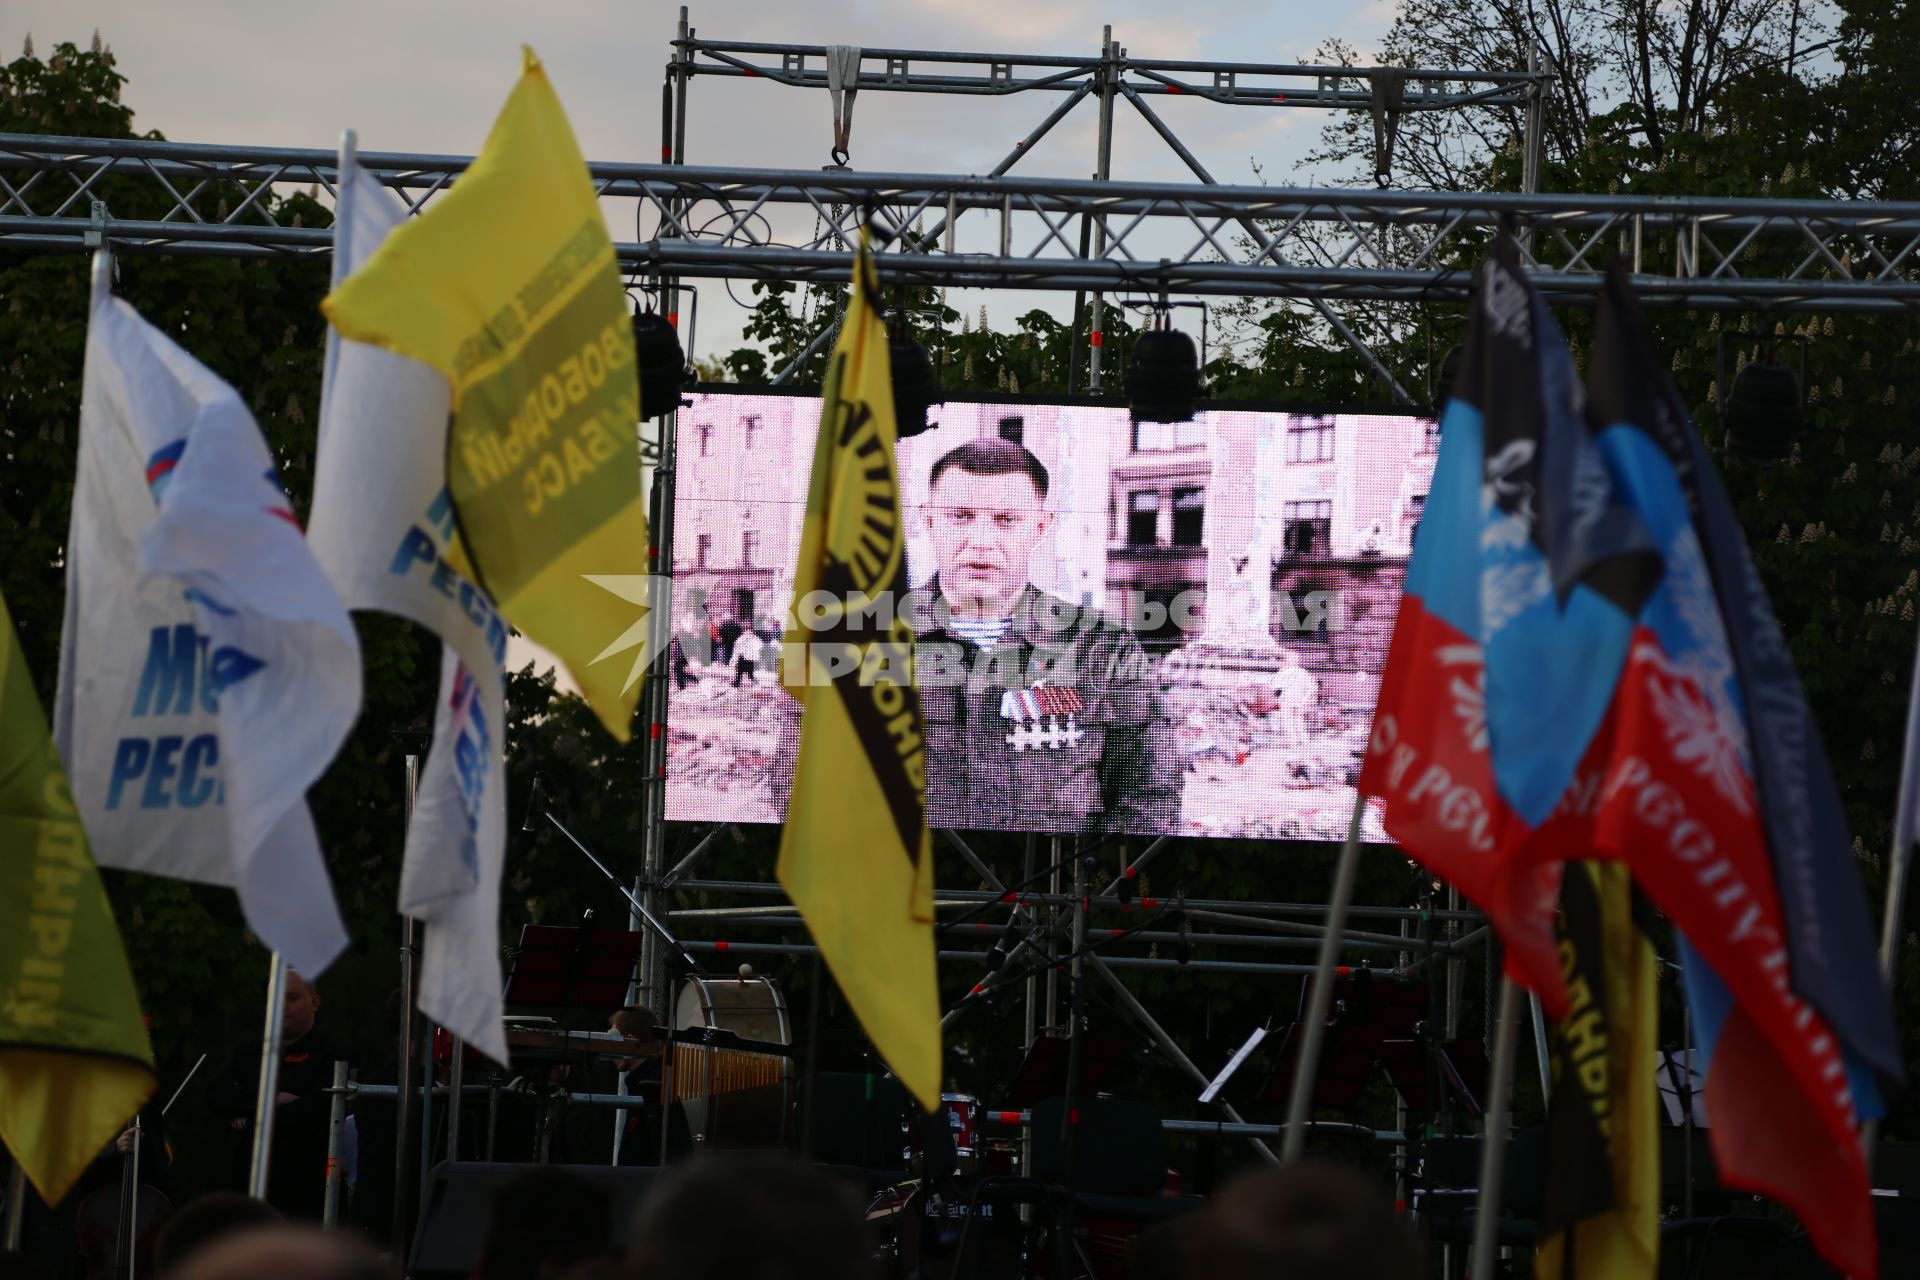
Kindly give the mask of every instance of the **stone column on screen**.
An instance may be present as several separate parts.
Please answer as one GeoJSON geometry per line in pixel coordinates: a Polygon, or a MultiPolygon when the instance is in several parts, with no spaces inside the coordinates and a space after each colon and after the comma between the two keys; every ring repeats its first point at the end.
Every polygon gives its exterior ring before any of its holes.
{"type": "Polygon", "coordinates": [[[1270,633],[1272,575],[1271,548],[1263,534],[1257,499],[1259,463],[1256,445],[1257,413],[1219,412],[1211,415],[1211,472],[1204,521],[1207,562],[1207,600],[1202,645],[1258,656],[1275,655],[1280,648],[1270,633]]]}

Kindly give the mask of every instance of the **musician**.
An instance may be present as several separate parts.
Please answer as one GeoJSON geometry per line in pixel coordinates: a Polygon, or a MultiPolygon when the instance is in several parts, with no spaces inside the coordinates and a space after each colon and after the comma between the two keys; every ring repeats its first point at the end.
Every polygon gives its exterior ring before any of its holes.
{"type": "Polygon", "coordinates": [[[617,1060],[616,1067],[624,1079],[625,1093],[642,1101],[642,1106],[624,1111],[625,1122],[618,1163],[624,1166],[655,1165],[659,1160],[662,1092],[662,1059],[658,1052],[660,1042],[654,1036],[660,1020],[645,1006],[629,1006],[616,1011],[609,1017],[609,1031],[655,1051],[617,1060]]]}
{"type": "MultiPolygon", "coordinates": [[[[322,1002],[319,993],[300,973],[287,970],[281,1020],[281,1053],[269,1179],[269,1202],[290,1219],[318,1221],[323,1214],[331,1082],[334,1061],[351,1060],[351,1053],[315,1027],[322,1002]]],[[[215,1077],[210,1093],[210,1110],[226,1121],[232,1136],[231,1175],[238,1187],[245,1188],[251,1157],[259,1064],[258,1040],[236,1047],[215,1077]]]]}
{"type": "MultiPolygon", "coordinates": [[[[22,1253],[46,1261],[64,1276],[77,1248],[88,1266],[110,1270],[116,1254],[116,1238],[128,1206],[122,1200],[127,1162],[133,1151],[133,1129],[130,1125],[116,1140],[103,1146],[58,1205],[49,1208],[30,1185],[23,1207],[22,1253]]],[[[159,1101],[151,1101],[137,1116],[143,1129],[136,1184],[164,1193],[174,1151],[165,1139],[159,1101]]],[[[164,1213],[164,1202],[143,1198],[138,1220],[142,1229],[152,1225],[154,1212],[164,1213]]]]}

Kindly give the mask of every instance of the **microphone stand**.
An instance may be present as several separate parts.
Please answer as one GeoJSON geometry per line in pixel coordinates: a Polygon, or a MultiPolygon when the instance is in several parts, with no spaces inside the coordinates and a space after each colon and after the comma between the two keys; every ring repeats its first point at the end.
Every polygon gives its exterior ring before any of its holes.
{"type": "MultiPolygon", "coordinates": [[[[997,981],[998,973],[990,975],[988,981],[971,990],[946,1011],[943,1020],[949,1019],[974,1004],[993,999],[1005,988],[1030,976],[1035,976],[1071,963],[1074,959],[1090,955],[1113,943],[1122,941],[1136,934],[1184,917],[1184,910],[1176,907],[1163,911],[1124,930],[1112,932],[1109,936],[1089,941],[1072,951],[1057,957],[1045,957],[997,981]]],[[[1037,925],[1008,952],[1008,958],[1046,931],[1046,926],[1037,925]]]]}
{"type": "Polygon", "coordinates": [[[569,830],[549,808],[544,808],[541,814],[551,825],[570,841],[627,901],[639,918],[654,931],[665,945],[678,955],[689,973],[704,975],[705,971],[699,963],[677,938],[611,870],[591,849],[569,830]]]}

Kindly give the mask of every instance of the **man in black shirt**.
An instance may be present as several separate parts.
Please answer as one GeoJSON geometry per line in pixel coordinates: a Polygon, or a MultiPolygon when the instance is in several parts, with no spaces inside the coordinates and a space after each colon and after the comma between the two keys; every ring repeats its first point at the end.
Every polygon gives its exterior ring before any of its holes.
{"type": "MultiPolygon", "coordinates": [[[[290,969],[286,976],[281,1025],[281,1051],[267,1200],[290,1219],[320,1221],[324,1205],[330,1095],[334,1062],[350,1059],[350,1054],[315,1028],[321,996],[300,974],[290,969]]],[[[245,1190],[253,1140],[255,1104],[259,1078],[258,1042],[235,1049],[216,1077],[210,1098],[212,1111],[226,1120],[234,1136],[232,1164],[236,1187],[245,1190]]]]}
{"type": "Polygon", "coordinates": [[[641,1105],[624,1111],[624,1130],[620,1146],[619,1163],[623,1166],[653,1165],[659,1162],[662,1083],[661,1042],[654,1036],[659,1020],[648,1008],[632,1006],[615,1011],[609,1018],[609,1030],[635,1043],[640,1051],[634,1057],[618,1059],[615,1067],[623,1075],[626,1094],[641,1101],[641,1105]]]}

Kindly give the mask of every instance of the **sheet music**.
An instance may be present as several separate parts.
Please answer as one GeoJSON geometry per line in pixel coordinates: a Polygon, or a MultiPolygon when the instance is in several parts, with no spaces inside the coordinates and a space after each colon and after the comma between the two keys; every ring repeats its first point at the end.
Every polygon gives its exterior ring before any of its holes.
{"type": "Polygon", "coordinates": [[[1222,1070],[1206,1087],[1199,1096],[1198,1101],[1203,1104],[1211,1103],[1228,1080],[1244,1063],[1254,1050],[1269,1033],[1270,1027],[1257,1027],[1230,1059],[1222,1070]]]}

